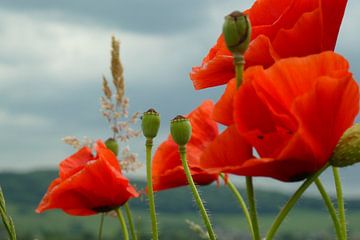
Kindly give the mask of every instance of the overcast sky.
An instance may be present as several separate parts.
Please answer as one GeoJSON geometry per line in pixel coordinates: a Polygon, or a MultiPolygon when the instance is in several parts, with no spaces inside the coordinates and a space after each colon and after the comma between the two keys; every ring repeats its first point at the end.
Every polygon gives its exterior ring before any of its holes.
{"type": "MultiPolygon", "coordinates": [[[[101,95],[101,78],[103,74],[109,76],[110,42],[112,33],[121,40],[121,56],[125,69],[126,94],[130,99],[130,112],[144,111],[153,106],[161,113],[163,123],[159,141],[166,137],[168,129],[168,121],[177,114],[186,114],[207,98],[217,99],[223,91],[222,87],[195,92],[188,77],[192,66],[199,64],[220,33],[224,15],[236,9],[243,10],[249,7],[252,1],[236,0],[219,1],[215,0],[202,1],[158,0],[107,1],[69,0],[58,1],[50,0],[29,0],[25,1],[1,0],[0,8],[0,171],[11,170],[24,170],[54,167],[73,150],[61,142],[61,138],[68,135],[87,136],[95,139],[108,137],[109,133],[106,123],[99,111],[99,99],[101,95]]],[[[337,47],[337,51],[349,59],[354,75],[360,79],[360,33],[357,29],[360,21],[360,1],[349,0],[337,47]]],[[[356,176],[348,174],[359,170],[359,167],[346,169],[344,177],[349,191],[356,176]]],[[[141,152],[143,139],[139,139],[132,144],[131,149],[141,152]]],[[[280,185],[285,188],[293,185],[280,185]]]]}

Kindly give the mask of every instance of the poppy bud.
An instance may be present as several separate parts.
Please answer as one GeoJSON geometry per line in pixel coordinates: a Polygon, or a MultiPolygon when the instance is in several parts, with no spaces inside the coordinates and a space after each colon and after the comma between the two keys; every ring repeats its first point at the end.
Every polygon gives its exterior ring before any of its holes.
{"type": "Polygon", "coordinates": [[[155,138],[158,132],[160,125],[160,115],[152,108],[145,112],[142,117],[142,121],[141,128],[142,126],[143,135],[147,138],[155,138]]]}
{"type": "Polygon", "coordinates": [[[113,138],[108,138],[105,142],[106,147],[114,153],[116,157],[118,155],[119,147],[117,141],[113,138]]]}
{"type": "Polygon", "coordinates": [[[355,125],[345,131],[345,132],[338,143],[330,160],[331,165],[335,166],[336,167],[344,167],[355,164],[355,163],[360,162],[360,124],[355,124],[355,125]]]}
{"type": "Polygon", "coordinates": [[[189,141],[191,137],[192,131],[190,120],[184,117],[185,116],[177,115],[171,122],[170,127],[170,131],[173,139],[178,145],[182,146],[186,145],[189,141]]]}
{"type": "Polygon", "coordinates": [[[234,54],[238,54],[243,55],[247,49],[249,45],[251,34],[251,25],[248,16],[238,11],[235,11],[225,17],[225,21],[223,27],[223,35],[228,49],[234,54]]]}

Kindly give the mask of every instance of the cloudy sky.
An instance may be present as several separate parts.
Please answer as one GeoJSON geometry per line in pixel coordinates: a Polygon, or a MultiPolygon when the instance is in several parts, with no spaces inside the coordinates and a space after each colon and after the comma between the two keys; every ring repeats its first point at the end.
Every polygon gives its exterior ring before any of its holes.
{"type": "MultiPolygon", "coordinates": [[[[58,1],[50,0],[30,0],[24,1],[2,0],[0,7],[0,171],[15,170],[28,170],[40,168],[53,168],[73,150],[61,142],[61,138],[68,135],[87,136],[95,139],[108,137],[109,133],[107,126],[99,111],[99,99],[101,95],[101,78],[103,74],[109,76],[109,63],[110,39],[113,34],[121,40],[121,56],[125,69],[126,94],[130,99],[130,112],[144,111],[153,106],[161,113],[163,122],[161,133],[158,142],[166,137],[168,127],[167,122],[178,113],[185,114],[207,98],[218,99],[223,88],[212,89],[195,92],[188,77],[191,67],[200,63],[202,58],[215,41],[221,30],[224,15],[236,9],[242,10],[249,7],[252,1],[236,0],[219,1],[213,0],[204,1],[156,0],[151,1],[139,0],[126,1],[112,0],[105,1],[69,0],[58,1]]],[[[356,30],[360,21],[360,1],[350,0],[343,23],[337,47],[337,51],[349,59],[354,75],[360,79],[360,32],[356,30]]],[[[360,167],[344,170],[344,178],[347,183],[347,192],[350,193],[355,179],[354,174],[360,167]]],[[[132,142],[131,148],[138,152],[142,150],[142,139],[132,142]]],[[[280,184],[279,187],[290,188],[294,185],[280,184]]],[[[259,181],[263,186],[268,182],[259,181]]]]}

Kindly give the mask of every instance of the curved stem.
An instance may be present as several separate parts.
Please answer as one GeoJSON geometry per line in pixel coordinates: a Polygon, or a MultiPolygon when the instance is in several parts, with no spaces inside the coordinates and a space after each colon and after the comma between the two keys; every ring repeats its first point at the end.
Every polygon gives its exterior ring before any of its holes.
{"type": "Polygon", "coordinates": [[[133,240],[137,240],[137,237],[133,221],[132,216],[131,210],[129,205],[127,201],[124,205],[124,206],[126,213],[129,225],[131,235],[132,239],[133,240]]]}
{"type": "Polygon", "coordinates": [[[317,172],[306,179],[303,183],[297,190],[284,206],[277,216],[269,230],[267,234],[265,239],[268,240],[274,239],[273,238],[281,224],[289,212],[299,199],[306,190],[314,181],[329,165],[330,164],[326,164],[324,167],[317,172]]]}
{"type": "Polygon", "coordinates": [[[146,161],[147,181],[147,187],[149,203],[151,219],[152,227],[152,234],[153,240],[158,240],[158,234],[157,223],[155,205],[153,189],[152,178],[152,158],[151,154],[153,143],[152,139],[151,138],[147,138],[146,143],[146,161]]]}
{"type": "Polygon", "coordinates": [[[250,231],[253,237],[254,238],[255,238],[250,215],[248,209],[244,200],[240,193],[236,187],[230,180],[231,179],[225,179],[225,177],[223,173],[221,173],[220,176],[227,184],[227,185],[231,191],[235,196],[239,204],[242,209],[247,222],[249,226],[250,231]]]}
{"type": "Polygon", "coordinates": [[[121,210],[120,208],[116,208],[115,210],[117,214],[118,219],[120,223],[122,229],[123,235],[124,240],[129,240],[128,230],[127,229],[126,223],[121,210]]]}
{"type": "Polygon", "coordinates": [[[318,177],[315,181],[315,183],[326,205],[328,209],[330,215],[332,219],[335,229],[337,237],[337,239],[342,240],[347,240],[343,238],[342,230],[337,216],[336,210],[332,202],[323,185],[320,179],[318,177]]]}
{"type": "Polygon", "coordinates": [[[336,188],[338,207],[340,224],[342,229],[343,237],[345,239],[347,239],[347,231],[346,220],[344,204],[344,200],[343,196],[341,180],[339,170],[337,167],[332,167],[333,171],[334,179],[336,188]]]}
{"type": "Polygon", "coordinates": [[[184,146],[179,146],[179,150],[183,167],[187,178],[187,180],[190,186],[195,200],[200,210],[201,215],[208,232],[209,236],[211,240],[215,240],[216,238],[215,234],[212,227],[211,223],[205,208],[196,187],[191,175],[190,171],[186,158],[186,147],[184,146]]]}
{"type": "Polygon", "coordinates": [[[257,214],[256,207],[254,190],[253,186],[252,177],[246,177],[247,194],[249,207],[252,224],[254,236],[254,240],[259,240],[261,239],[260,234],[258,222],[257,218],[257,214]]]}
{"type": "Polygon", "coordinates": [[[102,240],[102,236],[103,228],[105,213],[101,213],[101,217],[99,227],[98,236],[98,240],[102,240]]]}

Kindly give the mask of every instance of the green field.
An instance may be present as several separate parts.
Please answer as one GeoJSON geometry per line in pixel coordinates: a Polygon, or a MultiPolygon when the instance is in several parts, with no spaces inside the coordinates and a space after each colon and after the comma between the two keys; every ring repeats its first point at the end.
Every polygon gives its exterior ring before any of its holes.
{"type": "MultiPolygon", "coordinates": [[[[8,204],[8,212],[14,219],[19,239],[24,240],[83,240],[98,239],[97,235],[100,219],[100,215],[89,217],[72,217],[58,210],[50,211],[38,215],[34,211],[49,183],[56,175],[56,171],[43,171],[23,174],[4,173],[0,175],[0,182],[6,196],[8,204]]],[[[188,219],[201,225],[202,223],[188,188],[185,187],[156,193],[156,201],[161,239],[169,239],[173,240],[182,239],[200,239],[197,234],[191,230],[185,221],[188,219]]],[[[321,199],[317,198],[304,197],[295,207],[281,227],[275,239],[284,240],[300,239],[311,240],[335,239],[332,223],[321,199]]],[[[200,188],[201,194],[206,201],[206,205],[214,224],[219,240],[249,239],[249,232],[241,211],[234,198],[227,188],[223,186],[219,187],[213,185],[200,188]]],[[[288,199],[288,195],[281,193],[257,190],[256,193],[258,210],[260,214],[260,223],[263,234],[265,233],[282,205],[288,199]]],[[[150,232],[150,224],[146,199],[142,195],[140,199],[131,200],[130,204],[132,208],[135,221],[141,239],[151,239],[150,232]]],[[[355,240],[360,239],[360,201],[356,199],[348,200],[346,202],[348,216],[350,239],[355,240]]],[[[109,215],[105,217],[104,239],[121,239],[120,227],[117,219],[109,215]]],[[[0,227],[0,239],[6,239],[4,227],[0,227]]],[[[140,190],[145,183],[137,180],[136,184],[140,190]]]]}

